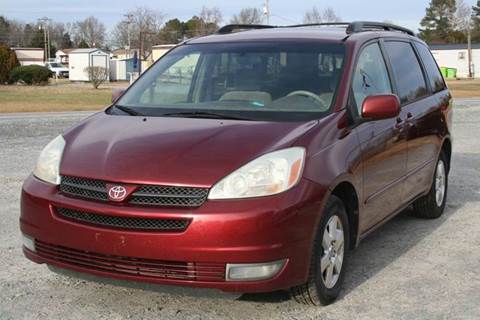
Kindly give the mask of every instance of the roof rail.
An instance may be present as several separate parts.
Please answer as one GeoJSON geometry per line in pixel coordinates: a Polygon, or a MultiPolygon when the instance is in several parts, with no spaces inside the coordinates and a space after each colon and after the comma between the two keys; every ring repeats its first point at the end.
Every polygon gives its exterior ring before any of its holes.
{"type": "Polygon", "coordinates": [[[235,24],[231,24],[220,28],[217,32],[217,34],[227,34],[232,33],[236,31],[242,31],[258,29],[286,28],[308,27],[311,26],[342,26],[346,27],[347,34],[352,34],[371,30],[375,30],[396,31],[405,33],[412,36],[415,36],[415,34],[412,30],[399,26],[393,24],[376,22],[364,21],[357,21],[355,22],[338,22],[320,23],[302,24],[286,26],[261,25],[235,24]]]}
{"type": "Polygon", "coordinates": [[[276,28],[276,26],[266,25],[261,25],[255,24],[251,25],[247,24],[232,24],[221,27],[217,32],[217,34],[227,34],[232,33],[235,31],[240,31],[258,29],[267,29],[276,28]]]}
{"type": "Polygon", "coordinates": [[[348,25],[347,30],[347,34],[358,33],[363,31],[367,31],[373,29],[379,29],[387,31],[396,31],[403,32],[412,36],[415,36],[415,34],[412,30],[399,26],[387,23],[383,23],[366,21],[356,21],[358,22],[353,22],[348,25]]]}
{"type": "Polygon", "coordinates": [[[315,26],[348,26],[351,24],[348,22],[329,22],[325,23],[313,23],[301,24],[285,26],[288,28],[304,27],[315,26]]]}

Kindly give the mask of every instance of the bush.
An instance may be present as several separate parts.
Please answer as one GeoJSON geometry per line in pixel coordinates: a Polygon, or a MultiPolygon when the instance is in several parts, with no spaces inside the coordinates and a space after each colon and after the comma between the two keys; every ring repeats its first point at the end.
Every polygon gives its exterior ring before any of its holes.
{"type": "Polygon", "coordinates": [[[0,46],[0,84],[4,84],[8,82],[9,82],[10,76],[11,71],[16,67],[19,66],[19,63],[16,56],[15,52],[7,47],[3,46],[0,46]]]}
{"type": "Polygon", "coordinates": [[[96,66],[92,66],[94,67],[88,67],[84,69],[84,72],[88,75],[89,79],[92,83],[93,87],[96,89],[104,82],[108,79],[107,69],[102,67],[96,66]]]}
{"type": "Polygon", "coordinates": [[[22,82],[28,85],[42,85],[47,84],[49,79],[52,75],[52,73],[47,67],[36,65],[30,65],[28,66],[23,66],[17,67],[12,70],[10,74],[10,83],[22,82]]]}

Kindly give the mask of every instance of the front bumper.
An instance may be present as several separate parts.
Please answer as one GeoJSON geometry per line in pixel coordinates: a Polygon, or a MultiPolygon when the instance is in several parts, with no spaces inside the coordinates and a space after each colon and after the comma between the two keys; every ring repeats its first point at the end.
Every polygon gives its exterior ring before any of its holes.
{"type": "Polygon", "coordinates": [[[308,180],[303,180],[293,189],[280,195],[262,198],[230,201],[208,201],[197,209],[173,208],[151,208],[115,205],[65,197],[58,192],[58,188],[38,180],[32,176],[25,181],[22,192],[20,226],[22,233],[45,245],[53,251],[67,248],[82,255],[92,254],[113,264],[119,259],[125,259],[143,261],[186,262],[198,265],[218,265],[253,263],[265,263],[282,260],[286,261],[282,269],[271,279],[256,281],[227,281],[220,279],[213,281],[207,278],[179,279],[172,277],[156,277],[134,272],[125,273],[99,268],[86,264],[79,264],[67,259],[58,259],[24,248],[24,253],[30,260],[76,271],[120,279],[154,283],[214,288],[232,292],[266,292],[288,288],[305,282],[307,278],[311,247],[316,226],[320,217],[323,196],[326,190],[308,180]],[[149,232],[113,229],[83,224],[62,219],[55,212],[55,207],[63,207],[109,215],[128,217],[191,218],[191,223],[184,232],[178,233],[149,232]]]}

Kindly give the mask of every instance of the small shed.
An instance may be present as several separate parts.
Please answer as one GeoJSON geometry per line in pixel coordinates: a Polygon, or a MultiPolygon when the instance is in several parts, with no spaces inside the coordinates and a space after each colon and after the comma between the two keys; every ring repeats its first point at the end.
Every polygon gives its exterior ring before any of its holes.
{"type": "Polygon", "coordinates": [[[34,65],[39,65],[43,66],[44,64],[44,49],[42,48],[23,48],[15,47],[11,49],[15,52],[17,59],[18,60],[21,66],[34,65]]]}
{"type": "Polygon", "coordinates": [[[78,49],[72,50],[69,54],[69,79],[72,81],[90,81],[88,73],[84,71],[86,68],[95,66],[102,67],[106,69],[107,77],[107,81],[109,77],[109,54],[99,49],[95,48],[90,48],[88,49],[78,49]]]}
{"type": "MultiPolygon", "coordinates": [[[[130,74],[139,73],[139,64],[135,69],[134,65],[134,61],[133,57],[128,59],[110,59],[110,81],[124,81],[130,79],[130,74]]],[[[145,60],[138,60],[137,63],[142,65],[142,74],[148,67],[145,66],[145,60]]]]}

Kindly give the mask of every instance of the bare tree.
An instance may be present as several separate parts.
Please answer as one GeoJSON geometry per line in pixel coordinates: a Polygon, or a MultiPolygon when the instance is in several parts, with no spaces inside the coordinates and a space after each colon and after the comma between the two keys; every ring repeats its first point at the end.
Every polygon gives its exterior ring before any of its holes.
{"type": "Polygon", "coordinates": [[[111,36],[112,40],[112,45],[119,47],[126,47],[128,44],[129,33],[130,35],[131,48],[139,49],[143,46],[144,52],[150,51],[152,46],[157,40],[162,25],[164,21],[165,15],[160,12],[144,7],[137,7],[137,8],[127,13],[124,19],[117,24],[114,29],[111,36]]]}
{"type": "Polygon", "coordinates": [[[456,11],[453,17],[452,18],[452,24],[455,30],[463,32],[467,32],[471,27],[472,21],[472,7],[464,2],[464,0],[457,0],[456,3],[456,11]]]}
{"type": "Polygon", "coordinates": [[[338,22],[341,20],[340,18],[331,7],[328,7],[322,11],[320,11],[316,6],[311,9],[305,13],[303,21],[307,24],[319,23],[338,22]]]}
{"type": "Polygon", "coordinates": [[[91,47],[102,47],[105,43],[106,29],[105,25],[96,18],[91,16],[84,20],[76,23],[75,26],[75,35],[74,39],[77,44],[83,40],[91,47]]]}
{"type": "Polygon", "coordinates": [[[199,17],[202,23],[201,29],[202,28],[201,32],[204,34],[210,34],[215,32],[219,27],[219,26],[223,20],[223,17],[221,12],[218,7],[214,7],[210,8],[203,6],[199,17]]]}
{"type": "Polygon", "coordinates": [[[263,13],[260,9],[254,8],[243,8],[236,16],[235,14],[231,20],[232,25],[233,24],[261,24],[263,20],[263,13]]]}
{"type": "Polygon", "coordinates": [[[95,89],[99,89],[98,88],[101,84],[107,80],[107,69],[103,67],[95,66],[91,67],[88,67],[84,69],[84,71],[88,76],[94,88],[95,89]]]}

